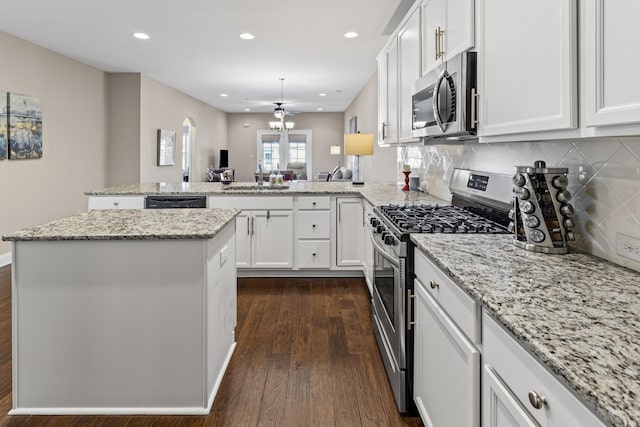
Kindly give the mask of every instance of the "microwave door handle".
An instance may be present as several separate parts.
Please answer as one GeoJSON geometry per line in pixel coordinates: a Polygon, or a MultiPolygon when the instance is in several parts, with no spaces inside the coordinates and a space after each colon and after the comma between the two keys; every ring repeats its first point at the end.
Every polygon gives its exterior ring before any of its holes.
{"type": "Polygon", "coordinates": [[[443,133],[446,131],[446,124],[442,122],[440,114],[439,105],[439,97],[440,87],[443,81],[448,75],[446,70],[443,70],[437,80],[435,84],[433,98],[433,109],[436,122],[439,127],[443,133]]]}

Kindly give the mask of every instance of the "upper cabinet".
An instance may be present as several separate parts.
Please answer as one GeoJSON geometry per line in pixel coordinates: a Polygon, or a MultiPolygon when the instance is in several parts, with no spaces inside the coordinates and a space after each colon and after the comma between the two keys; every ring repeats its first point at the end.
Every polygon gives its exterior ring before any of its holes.
{"type": "Polygon", "coordinates": [[[412,97],[414,84],[419,77],[421,68],[420,53],[421,45],[420,38],[421,20],[420,11],[417,9],[410,14],[408,19],[402,29],[398,34],[399,60],[399,88],[398,101],[399,123],[399,141],[403,143],[408,142],[413,142],[419,139],[412,136],[413,116],[412,97]]]}
{"type": "Polygon", "coordinates": [[[587,127],[640,123],[640,81],[637,76],[637,70],[640,64],[637,54],[640,43],[640,27],[637,22],[637,18],[640,14],[640,2],[633,0],[588,0],[581,4],[583,39],[584,43],[582,51],[584,56],[582,64],[584,77],[585,123],[587,127]]]}
{"type": "Polygon", "coordinates": [[[421,3],[422,27],[422,76],[457,54],[465,51],[474,47],[474,0],[426,0],[421,3]]]}
{"type": "Polygon", "coordinates": [[[574,129],[578,126],[577,93],[577,8],[575,0],[540,0],[533,2],[514,2],[510,0],[480,0],[478,11],[479,38],[478,42],[479,136],[489,136],[544,131],[574,129]]]}
{"type": "Polygon", "coordinates": [[[398,143],[398,79],[398,45],[397,38],[393,38],[378,58],[379,100],[379,133],[378,143],[381,145],[394,144],[398,143]]]}

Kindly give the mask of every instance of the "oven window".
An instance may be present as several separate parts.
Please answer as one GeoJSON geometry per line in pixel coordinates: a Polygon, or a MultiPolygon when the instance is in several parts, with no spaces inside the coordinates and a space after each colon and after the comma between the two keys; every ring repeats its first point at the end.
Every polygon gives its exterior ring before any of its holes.
{"type": "Polygon", "coordinates": [[[385,310],[390,321],[395,329],[394,296],[395,271],[393,266],[382,256],[376,253],[374,259],[374,286],[383,304],[385,310]]]}
{"type": "Polygon", "coordinates": [[[433,106],[433,96],[434,88],[432,86],[418,93],[413,96],[413,129],[419,129],[436,125],[435,116],[433,106]]]}

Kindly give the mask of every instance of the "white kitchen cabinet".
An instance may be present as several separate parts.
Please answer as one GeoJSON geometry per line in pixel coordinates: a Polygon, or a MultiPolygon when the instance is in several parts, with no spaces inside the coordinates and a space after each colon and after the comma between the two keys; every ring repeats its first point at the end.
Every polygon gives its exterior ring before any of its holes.
{"type": "Polygon", "coordinates": [[[572,393],[561,383],[488,314],[483,312],[482,322],[483,352],[484,367],[483,372],[483,426],[539,426],[546,427],[561,426],[604,427],[603,423],[572,393]],[[533,403],[540,403],[537,408],[533,403]]]}
{"type": "Polygon", "coordinates": [[[485,364],[483,374],[483,393],[485,401],[485,406],[483,410],[484,417],[483,422],[483,427],[538,427],[538,425],[512,394],[495,372],[490,366],[485,364]]]}
{"type": "Polygon", "coordinates": [[[585,44],[581,52],[584,57],[582,63],[585,82],[585,114],[586,126],[601,126],[640,123],[640,82],[637,76],[637,72],[640,62],[637,56],[638,46],[640,46],[640,27],[636,21],[640,13],[640,2],[632,0],[588,0],[580,4],[584,17],[581,35],[585,44]]]}
{"type": "Polygon", "coordinates": [[[336,265],[345,267],[352,266],[362,266],[364,223],[364,214],[361,199],[353,197],[336,197],[336,256],[336,265]]]}
{"type": "Polygon", "coordinates": [[[477,21],[479,26],[478,37],[478,68],[480,137],[541,131],[552,131],[573,129],[577,127],[577,0],[543,0],[532,2],[516,2],[509,0],[479,0],[477,21]]]}
{"type": "Polygon", "coordinates": [[[331,200],[329,196],[300,196],[298,199],[298,209],[296,213],[296,240],[297,250],[296,254],[297,258],[296,263],[298,268],[303,269],[329,269],[331,265],[331,209],[331,200]]]}
{"type": "Polygon", "coordinates": [[[423,75],[454,56],[473,47],[475,42],[474,33],[474,0],[426,0],[421,4],[422,26],[422,52],[421,71],[423,75]]]}
{"type": "Polygon", "coordinates": [[[379,133],[378,141],[379,145],[396,144],[398,141],[398,108],[399,78],[398,71],[399,57],[398,40],[395,35],[389,44],[378,57],[379,81],[379,105],[378,109],[379,133]]]}
{"type": "Polygon", "coordinates": [[[280,196],[249,197],[245,196],[209,196],[208,201],[209,208],[239,208],[244,210],[236,218],[236,264],[239,269],[249,268],[262,269],[293,269],[293,198],[280,196]]]}
{"type": "Polygon", "coordinates": [[[88,204],[88,209],[91,210],[116,209],[144,209],[144,196],[92,196],[89,197],[88,204]]]}
{"type": "Polygon", "coordinates": [[[374,251],[373,244],[371,240],[371,232],[368,225],[373,213],[373,206],[367,201],[363,199],[362,201],[364,212],[364,219],[365,223],[363,233],[363,255],[362,259],[365,278],[370,294],[373,295],[374,267],[374,251]]]}
{"type": "Polygon", "coordinates": [[[438,283],[435,277],[421,277],[416,271],[414,306],[414,400],[420,416],[427,427],[455,426],[460,427],[480,427],[480,352],[457,325],[455,321],[436,300],[428,288],[435,287],[438,283]]]}
{"type": "Polygon", "coordinates": [[[408,19],[398,34],[399,64],[399,87],[398,98],[399,124],[398,129],[400,133],[398,140],[402,143],[414,142],[419,139],[412,136],[412,129],[413,107],[412,100],[413,88],[416,81],[420,76],[421,66],[421,60],[420,25],[421,21],[420,10],[416,8],[410,15],[408,19]]]}

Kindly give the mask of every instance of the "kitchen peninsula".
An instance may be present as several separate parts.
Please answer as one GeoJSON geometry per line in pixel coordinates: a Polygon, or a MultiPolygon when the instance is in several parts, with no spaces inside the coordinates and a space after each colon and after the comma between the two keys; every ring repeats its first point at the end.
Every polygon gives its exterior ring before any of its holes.
{"type": "Polygon", "coordinates": [[[13,334],[13,414],[207,414],[235,346],[236,286],[234,222],[238,209],[175,209],[171,210],[125,210],[91,211],[6,235],[2,238],[13,242],[12,282],[13,334]]]}

